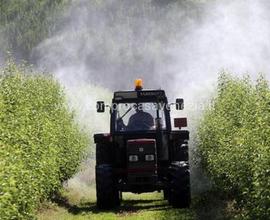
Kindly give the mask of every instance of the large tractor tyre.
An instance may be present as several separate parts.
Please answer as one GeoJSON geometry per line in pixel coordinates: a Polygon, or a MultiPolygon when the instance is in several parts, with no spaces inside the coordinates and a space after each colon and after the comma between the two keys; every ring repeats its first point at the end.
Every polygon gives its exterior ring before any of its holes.
{"type": "Polygon", "coordinates": [[[101,209],[109,209],[114,208],[120,205],[120,193],[117,188],[116,183],[116,181],[113,175],[112,168],[111,166],[107,164],[102,164],[104,165],[100,165],[96,166],[96,189],[97,203],[97,207],[101,209]]]}
{"type": "Polygon", "coordinates": [[[176,208],[188,208],[190,205],[191,198],[190,185],[190,173],[189,166],[187,163],[183,162],[178,162],[178,164],[175,163],[170,166],[169,171],[169,189],[168,198],[169,204],[176,208]]]}
{"type": "Polygon", "coordinates": [[[189,154],[188,143],[189,142],[185,141],[177,148],[176,156],[175,157],[175,161],[184,161],[188,162],[189,158],[189,154]]]}
{"type": "Polygon", "coordinates": [[[111,149],[109,144],[103,143],[97,143],[96,146],[96,164],[99,165],[106,164],[110,164],[112,162],[111,159],[111,149]]]}
{"type": "Polygon", "coordinates": [[[167,188],[163,190],[163,194],[164,200],[168,200],[169,196],[169,190],[167,188]]]}

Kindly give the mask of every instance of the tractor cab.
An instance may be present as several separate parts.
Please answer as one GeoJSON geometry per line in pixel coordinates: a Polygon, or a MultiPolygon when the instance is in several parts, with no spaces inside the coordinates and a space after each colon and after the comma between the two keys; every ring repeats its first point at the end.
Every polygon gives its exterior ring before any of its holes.
{"type": "Polygon", "coordinates": [[[112,124],[111,131],[112,133],[127,132],[132,132],[136,131],[141,132],[154,132],[158,130],[171,130],[171,127],[169,114],[169,107],[165,95],[164,91],[160,90],[154,91],[142,91],[120,92],[115,92],[113,103],[114,103],[114,107],[112,111],[112,124]]]}
{"type": "MultiPolygon", "coordinates": [[[[142,80],[140,79],[135,81],[135,91],[119,91],[115,92],[110,108],[111,118],[111,134],[120,133],[138,132],[151,133],[162,130],[163,131],[171,131],[170,106],[173,104],[169,104],[164,90],[142,90],[142,80]]],[[[184,118],[179,118],[175,120],[175,126],[180,127],[187,127],[186,121],[182,119],[184,118]]],[[[177,110],[182,110],[184,105],[183,99],[177,99],[175,103],[177,110]]],[[[97,103],[97,112],[105,112],[105,105],[102,101],[97,103]]]]}

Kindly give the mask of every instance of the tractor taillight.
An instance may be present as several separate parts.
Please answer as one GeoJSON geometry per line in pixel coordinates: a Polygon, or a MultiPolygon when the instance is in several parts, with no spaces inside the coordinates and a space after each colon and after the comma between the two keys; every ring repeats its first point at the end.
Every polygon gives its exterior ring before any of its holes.
{"type": "Polygon", "coordinates": [[[145,155],[145,161],[154,161],[155,158],[154,155],[145,155]]]}
{"type": "Polygon", "coordinates": [[[132,162],[137,162],[138,160],[138,155],[129,155],[129,161],[132,162]]]}

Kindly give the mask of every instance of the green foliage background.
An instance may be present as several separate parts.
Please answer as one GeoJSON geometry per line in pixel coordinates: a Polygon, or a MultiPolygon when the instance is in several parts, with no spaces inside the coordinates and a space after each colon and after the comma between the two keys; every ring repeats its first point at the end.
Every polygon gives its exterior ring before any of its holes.
{"type": "Polygon", "coordinates": [[[234,199],[238,208],[242,211],[241,218],[254,219],[267,219],[270,215],[270,89],[267,81],[261,76],[254,85],[248,77],[242,79],[226,74],[222,74],[219,79],[218,90],[217,96],[213,100],[212,107],[207,110],[202,118],[199,130],[199,149],[202,156],[204,168],[208,171],[219,191],[234,199]]]}
{"type": "Polygon", "coordinates": [[[30,70],[23,66],[18,67],[14,63],[10,62],[1,72],[0,79],[0,219],[32,219],[40,202],[50,196],[61,187],[61,183],[71,177],[77,170],[80,164],[86,148],[89,143],[87,135],[81,132],[74,120],[66,105],[66,101],[60,85],[54,79],[47,76],[34,73],[30,70]]]}
{"type": "Polygon", "coordinates": [[[57,17],[57,15],[69,0],[1,0],[0,3],[0,46],[5,50],[10,50],[15,54],[20,53],[20,56],[27,60],[32,48],[34,47],[40,42],[45,39],[56,29],[55,25],[57,17]]]}

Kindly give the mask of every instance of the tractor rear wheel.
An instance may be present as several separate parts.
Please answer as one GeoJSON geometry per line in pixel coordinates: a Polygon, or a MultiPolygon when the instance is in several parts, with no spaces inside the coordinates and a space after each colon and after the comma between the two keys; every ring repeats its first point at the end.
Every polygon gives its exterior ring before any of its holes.
{"type": "Polygon", "coordinates": [[[178,146],[177,151],[175,156],[175,160],[178,161],[184,161],[188,162],[189,158],[189,152],[188,143],[189,142],[186,141],[182,142],[180,146],[178,146]]]}
{"type": "Polygon", "coordinates": [[[168,198],[169,204],[176,208],[188,208],[190,205],[191,198],[190,187],[190,175],[189,166],[186,162],[182,161],[184,162],[180,162],[172,163],[172,164],[169,169],[169,189],[168,198]]]}
{"type": "Polygon", "coordinates": [[[116,181],[113,175],[113,173],[111,165],[107,164],[104,164],[96,166],[96,188],[97,204],[98,208],[103,209],[110,209],[116,207],[120,205],[120,193],[118,189],[117,188],[116,181]]]}
{"type": "Polygon", "coordinates": [[[164,200],[168,200],[169,194],[169,192],[167,188],[163,190],[163,194],[164,200]]]}

